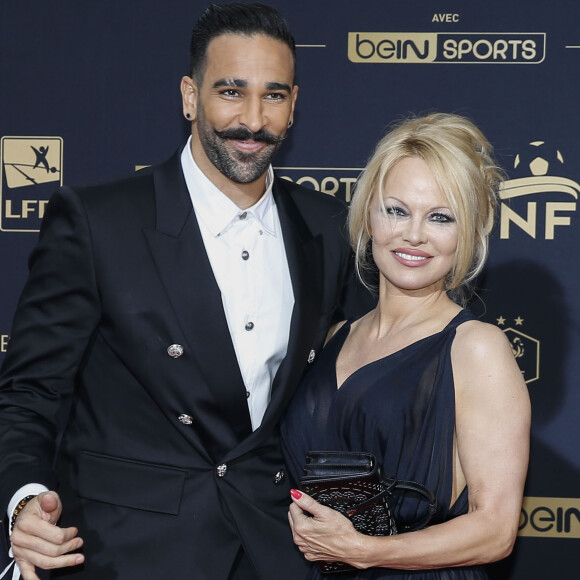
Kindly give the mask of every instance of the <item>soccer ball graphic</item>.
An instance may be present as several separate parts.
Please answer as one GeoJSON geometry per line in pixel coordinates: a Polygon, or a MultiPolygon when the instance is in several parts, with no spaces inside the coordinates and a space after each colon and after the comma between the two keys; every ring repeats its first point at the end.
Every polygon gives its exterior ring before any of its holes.
{"type": "Polygon", "coordinates": [[[514,161],[514,169],[518,169],[523,172],[528,172],[535,176],[543,176],[548,174],[555,175],[559,175],[559,170],[564,163],[564,159],[560,151],[553,147],[548,145],[543,141],[535,141],[530,143],[526,151],[521,154],[517,154],[514,161]]]}

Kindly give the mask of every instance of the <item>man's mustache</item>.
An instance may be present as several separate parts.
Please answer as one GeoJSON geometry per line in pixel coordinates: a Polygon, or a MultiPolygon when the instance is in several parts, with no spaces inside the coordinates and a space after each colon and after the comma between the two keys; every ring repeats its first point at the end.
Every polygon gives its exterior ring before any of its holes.
{"type": "Polygon", "coordinates": [[[252,140],[258,142],[263,142],[267,144],[276,145],[282,143],[286,136],[278,136],[266,130],[262,129],[257,132],[253,132],[246,128],[242,127],[227,129],[222,131],[214,130],[215,134],[222,139],[228,139],[241,141],[252,140]]]}

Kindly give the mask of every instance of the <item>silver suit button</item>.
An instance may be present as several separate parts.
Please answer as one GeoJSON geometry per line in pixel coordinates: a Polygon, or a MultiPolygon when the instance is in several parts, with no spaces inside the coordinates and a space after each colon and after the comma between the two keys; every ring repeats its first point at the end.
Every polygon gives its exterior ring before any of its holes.
{"type": "Polygon", "coordinates": [[[178,418],[179,421],[185,425],[190,425],[194,422],[193,421],[192,417],[186,414],[180,414],[178,418]]]}
{"type": "Polygon", "coordinates": [[[309,354],[307,363],[310,364],[314,361],[316,354],[314,349],[312,349],[309,354]]]}
{"type": "Polygon", "coordinates": [[[223,477],[226,475],[227,471],[227,465],[225,464],[221,464],[217,466],[216,471],[216,475],[219,477],[223,477]]]}
{"type": "Polygon", "coordinates": [[[286,475],[284,470],[281,470],[277,472],[274,477],[274,484],[277,485],[284,481],[286,475]]]}
{"type": "Polygon", "coordinates": [[[167,352],[170,356],[174,358],[178,358],[183,355],[184,351],[183,347],[181,345],[177,344],[172,344],[167,348],[167,352]]]}

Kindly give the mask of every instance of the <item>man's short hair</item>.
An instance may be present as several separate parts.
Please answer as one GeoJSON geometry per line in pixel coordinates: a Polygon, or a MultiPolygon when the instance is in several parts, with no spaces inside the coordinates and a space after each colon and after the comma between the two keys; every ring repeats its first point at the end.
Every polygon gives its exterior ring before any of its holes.
{"type": "Polygon", "coordinates": [[[208,44],[215,38],[224,34],[235,34],[248,36],[257,35],[265,35],[282,42],[290,48],[293,58],[295,67],[296,61],[295,41],[284,19],[276,9],[259,3],[232,3],[221,5],[211,4],[201,16],[193,29],[190,46],[190,69],[192,77],[200,86],[205,69],[208,44]]]}

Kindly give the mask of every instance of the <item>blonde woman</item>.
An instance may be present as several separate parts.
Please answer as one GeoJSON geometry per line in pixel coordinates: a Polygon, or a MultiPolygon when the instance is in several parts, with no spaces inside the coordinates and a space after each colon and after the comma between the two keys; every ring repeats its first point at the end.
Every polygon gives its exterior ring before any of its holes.
{"type": "MultiPolygon", "coordinates": [[[[502,559],[511,552],[517,532],[529,451],[530,406],[527,390],[505,335],[496,327],[479,321],[464,308],[472,281],[484,266],[501,174],[492,159],[490,144],[478,128],[467,119],[456,115],[436,114],[402,121],[380,141],[359,182],[350,212],[349,225],[359,276],[378,275],[378,306],[360,319],[343,322],[331,331],[329,341],[305,376],[281,429],[286,456],[295,485],[289,517],[295,543],[308,561],[343,561],[358,569],[348,578],[486,579],[483,564],[502,559]],[[298,488],[306,453],[312,450],[361,451],[374,453],[386,475],[422,483],[436,494],[439,509],[426,529],[384,537],[370,537],[357,532],[346,517],[314,501],[298,488]]],[[[402,523],[421,516],[422,502],[407,498],[394,504],[394,517],[402,523]]],[[[309,578],[318,578],[321,574],[313,564],[309,578]]]]}

